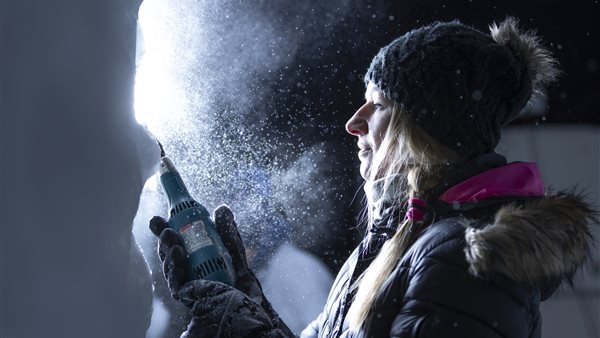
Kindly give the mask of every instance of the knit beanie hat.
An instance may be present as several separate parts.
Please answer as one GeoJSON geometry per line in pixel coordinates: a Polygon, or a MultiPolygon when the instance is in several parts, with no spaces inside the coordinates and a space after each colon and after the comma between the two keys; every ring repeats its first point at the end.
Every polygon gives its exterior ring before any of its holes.
{"type": "Polygon", "coordinates": [[[527,103],[534,92],[539,92],[543,84],[554,81],[558,74],[557,61],[551,57],[550,52],[543,48],[533,32],[521,32],[517,26],[517,20],[509,17],[499,25],[490,25],[491,36],[457,21],[436,23],[409,32],[382,48],[374,58],[364,78],[365,84],[372,82],[389,98],[400,104],[403,111],[413,119],[417,125],[437,141],[468,159],[483,153],[493,151],[500,139],[500,128],[515,118],[527,103]]]}

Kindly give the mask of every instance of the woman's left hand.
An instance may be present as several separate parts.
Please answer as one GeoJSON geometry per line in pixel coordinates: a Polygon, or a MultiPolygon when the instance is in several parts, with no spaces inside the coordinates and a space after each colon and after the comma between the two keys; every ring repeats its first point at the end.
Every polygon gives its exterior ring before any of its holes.
{"type": "Polygon", "coordinates": [[[205,280],[194,280],[183,285],[179,290],[177,296],[185,304],[192,304],[192,311],[193,317],[183,337],[284,337],[283,333],[276,329],[268,316],[261,306],[240,291],[222,283],[205,280]]]}

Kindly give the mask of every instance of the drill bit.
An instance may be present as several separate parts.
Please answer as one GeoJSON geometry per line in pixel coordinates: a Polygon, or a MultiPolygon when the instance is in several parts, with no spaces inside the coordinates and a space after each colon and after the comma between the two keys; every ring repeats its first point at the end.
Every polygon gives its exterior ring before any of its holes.
{"type": "Polygon", "coordinates": [[[165,153],[164,149],[162,145],[158,139],[156,139],[156,141],[159,147],[161,152],[160,155],[161,157],[165,157],[166,156],[165,153]]]}

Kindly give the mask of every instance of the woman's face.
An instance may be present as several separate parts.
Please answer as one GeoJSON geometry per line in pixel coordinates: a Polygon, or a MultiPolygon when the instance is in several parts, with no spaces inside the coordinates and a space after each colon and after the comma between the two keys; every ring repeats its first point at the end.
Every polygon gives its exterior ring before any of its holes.
{"type": "Polygon", "coordinates": [[[359,151],[358,156],[361,162],[360,169],[360,173],[364,180],[368,178],[374,156],[380,147],[383,138],[389,125],[393,107],[393,101],[384,97],[382,92],[371,82],[367,86],[365,94],[365,102],[355,113],[346,124],[346,129],[348,133],[358,137],[358,145],[359,151]]]}

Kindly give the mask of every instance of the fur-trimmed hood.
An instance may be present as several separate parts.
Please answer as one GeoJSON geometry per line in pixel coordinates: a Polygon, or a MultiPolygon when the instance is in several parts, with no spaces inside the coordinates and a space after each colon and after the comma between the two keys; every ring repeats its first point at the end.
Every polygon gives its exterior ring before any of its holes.
{"type": "Polygon", "coordinates": [[[576,271],[585,261],[589,255],[593,240],[590,225],[597,223],[596,211],[585,201],[583,196],[574,192],[545,192],[544,185],[536,163],[515,162],[493,168],[471,177],[452,187],[439,196],[439,200],[460,210],[481,206],[489,203],[502,205],[487,224],[478,222],[476,226],[469,226],[470,222],[466,221],[467,226],[465,254],[472,274],[483,276],[492,273],[501,273],[517,281],[540,286],[558,285],[560,281],[571,282],[576,271]]]}
{"type": "MultiPolygon", "coordinates": [[[[517,281],[552,290],[563,282],[571,283],[577,269],[586,261],[594,244],[590,226],[599,224],[597,212],[582,196],[574,191],[547,192],[537,166],[533,163],[516,162],[507,164],[505,158],[497,154],[485,154],[458,170],[456,176],[444,185],[450,187],[441,194],[436,204],[428,207],[441,218],[463,214],[465,227],[465,256],[472,274],[483,277],[498,273],[505,275],[517,281]],[[478,209],[488,215],[482,223],[478,209]],[[489,208],[498,210],[492,215],[488,214],[489,208]]],[[[395,189],[384,189],[384,179],[364,187],[365,191],[373,197],[375,226],[379,232],[395,232],[395,226],[387,218],[393,208],[389,208],[391,197],[387,192],[395,189]]],[[[388,185],[401,184],[402,177],[388,178],[388,185]]]]}
{"type": "Polygon", "coordinates": [[[561,280],[571,283],[575,272],[586,260],[589,255],[593,240],[589,225],[597,223],[596,213],[588,203],[580,195],[573,192],[546,193],[544,197],[530,200],[521,205],[513,204],[504,205],[495,214],[493,221],[487,225],[467,228],[465,253],[472,274],[483,276],[493,273],[501,273],[508,276],[514,280],[539,286],[547,286],[549,282],[557,286],[561,280]]]}

